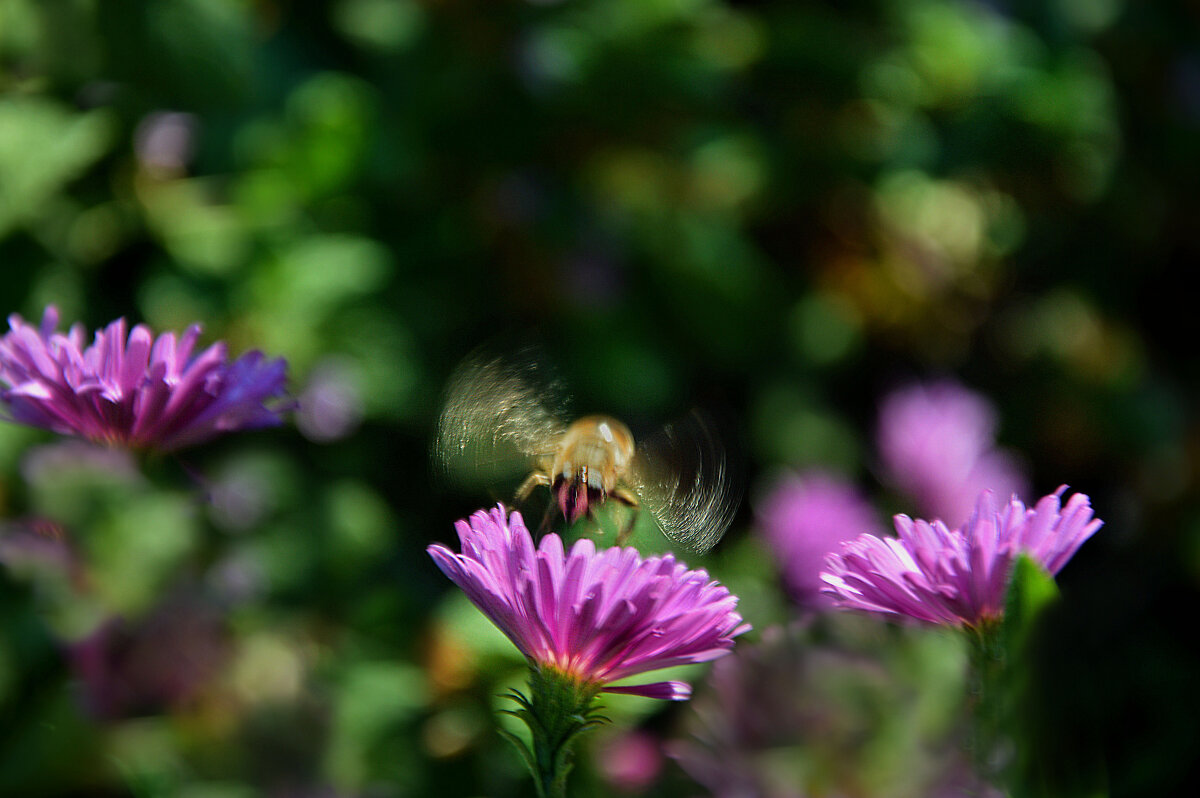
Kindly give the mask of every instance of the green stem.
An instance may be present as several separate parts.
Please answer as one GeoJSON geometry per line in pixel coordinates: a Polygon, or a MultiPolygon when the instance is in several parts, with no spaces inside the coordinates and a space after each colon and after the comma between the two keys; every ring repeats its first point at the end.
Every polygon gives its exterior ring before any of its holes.
{"type": "Polygon", "coordinates": [[[516,692],[511,696],[521,707],[508,713],[522,719],[530,729],[532,749],[514,735],[506,735],[517,747],[534,777],[538,798],[566,798],[567,777],[573,763],[573,745],[579,734],[601,723],[603,719],[595,713],[592,704],[601,686],[583,681],[551,668],[534,665],[531,670],[528,698],[516,692]]]}
{"type": "Polygon", "coordinates": [[[977,775],[992,784],[999,784],[1008,758],[1005,748],[1004,732],[1006,700],[1003,677],[1006,664],[1005,652],[1000,640],[999,622],[986,621],[979,626],[965,628],[969,643],[968,703],[972,721],[969,743],[970,752],[977,775]]]}

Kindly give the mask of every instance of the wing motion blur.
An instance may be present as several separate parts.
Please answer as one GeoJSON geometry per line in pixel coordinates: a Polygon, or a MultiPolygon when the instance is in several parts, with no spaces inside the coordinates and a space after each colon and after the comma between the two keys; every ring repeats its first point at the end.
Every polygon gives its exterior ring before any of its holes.
{"type": "Polygon", "coordinates": [[[567,425],[564,419],[568,403],[562,384],[550,376],[532,350],[523,350],[502,356],[480,351],[468,357],[452,375],[447,388],[435,446],[435,459],[445,473],[470,482],[488,483],[528,473],[532,461],[552,455],[567,425]]]}
{"type": "Polygon", "coordinates": [[[739,482],[713,419],[695,409],[681,420],[669,424],[656,434],[639,443],[633,469],[633,486],[640,500],[670,540],[697,553],[705,553],[717,543],[731,524],[740,502],[739,482]]]}

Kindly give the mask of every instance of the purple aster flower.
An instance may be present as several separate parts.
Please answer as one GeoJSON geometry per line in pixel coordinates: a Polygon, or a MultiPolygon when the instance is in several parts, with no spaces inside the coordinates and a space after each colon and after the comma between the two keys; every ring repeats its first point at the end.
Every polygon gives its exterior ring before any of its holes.
{"type": "Polygon", "coordinates": [[[519,513],[498,508],[477,512],[468,520],[455,523],[463,553],[456,554],[440,544],[427,548],[439,568],[506,634],[535,666],[608,691],[681,701],[690,696],[690,685],[677,681],[614,687],[611,682],[666,667],[712,660],[731,651],[734,637],[750,629],[735,610],[737,599],[702,570],[689,570],[670,554],[643,559],[634,548],[615,547],[597,551],[591,539],[580,539],[567,553],[558,534],[545,534],[536,549],[519,513]]]}
{"type": "Polygon", "coordinates": [[[1028,509],[1015,495],[1005,506],[997,507],[989,490],[980,495],[974,514],[961,529],[950,529],[940,521],[928,522],[899,515],[894,519],[899,538],[878,538],[867,535],[842,544],[840,552],[829,555],[822,578],[839,606],[938,624],[977,626],[1001,616],[1012,565],[1023,551],[1054,576],[1080,547],[1103,523],[1094,518],[1087,495],[1074,494],[1064,506],[1060,504],[1065,486],[1028,509]]]}
{"type": "Polygon", "coordinates": [[[994,407],[982,396],[949,379],[929,384],[916,384],[895,391],[885,397],[879,412],[878,447],[883,467],[889,481],[914,499],[921,511],[956,526],[968,518],[981,491],[989,488],[1001,495],[1025,495],[1027,488],[1026,480],[1014,456],[995,447],[996,413],[994,407]]]}
{"type": "Polygon", "coordinates": [[[884,532],[873,509],[854,486],[830,474],[814,471],[804,474],[789,474],[779,479],[756,509],[759,523],[765,534],[766,541],[779,560],[785,583],[793,599],[802,607],[825,609],[833,606],[833,599],[820,592],[824,584],[819,576],[826,556],[843,541],[865,534],[880,535],[884,532]]]}
{"type": "Polygon", "coordinates": [[[38,328],[15,314],[9,317],[11,330],[0,339],[0,398],[14,421],[96,441],[135,449],[174,450],[200,443],[229,431],[279,425],[286,402],[267,403],[283,397],[287,363],[281,358],[269,362],[261,352],[252,351],[229,363],[225,344],[220,341],[197,355],[192,353],[201,332],[198,325],[191,326],[180,338],[170,331],[155,338],[147,326],[138,324],[129,331],[123,318],[96,332],[93,343],[85,348],[86,330],[78,323],[65,334],[57,331],[58,311],[49,305],[38,328]]]}

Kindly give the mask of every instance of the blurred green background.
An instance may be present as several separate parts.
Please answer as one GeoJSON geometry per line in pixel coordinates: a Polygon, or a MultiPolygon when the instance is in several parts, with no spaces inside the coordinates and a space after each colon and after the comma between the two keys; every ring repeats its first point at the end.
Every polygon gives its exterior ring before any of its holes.
{"type": "MultiPolygon", "coordinates": [[[[433,567],[423,547],[452,539],[451,522],[509,491],[482,495],[431,479],[429,450],[443,382],[475,345],[533,331],[572,387],[580,410],[606,410],[643,429],[701,404],[734,419],[749,497],[722,546],[696,562],[730,584],[758,632],[787,621],[791,611],[755,529],[751,502],[766,478],[782,468],[824,467],[861,483],[886,513],[913,510],[878,484],[872,438],[878,398],[905,379],[953,375],[998,403],[1002,442],[1024,455],[1039,496],[1064,482],[1089,495],[1106,526],[1061,576],[1064,599],[1048,622],[1029,712],[1030,790],[1064,796],[1099,772],[1111,795],[1176,795],[1196,772],[1196,658],[1189,648],[1200,568],[1195,291],[1184,287],[1200,256],[1200,17],[1194,4],[1116,0],[901,0],[845,3],[695,0],[334,0],[0,0],[0,308],[36,320],[48,302],[94,329],[121,315],[166,331],[202,321],[206,340],[287,357],[301,409],[291,427],[236,436],[146,465],[59,444],[48,433],[0,424],[0,795],[183,796],[187,798],[526,795],[530,785],[495,727],[501,692],[521,679],[520,659],[433,567]]],[[[813,794],[920,795],[888,775],[911,771],[919,740],[950,734],[961,653],[942,637],[844,620],[825,633],[898,673],[819,691],[870,746],[855,751],[860,784],[842,787],[821,749],[788,740],[813,794]]],[[[578,772],[580,794],[696,795],[703,790],[659,751],[661,741],[690,739],[694,707],[613,700],[614,727],[595,735],[578,772]],[[652,739],[648,782],[622,781],[605,762],[634,726],[652,739]]]]}

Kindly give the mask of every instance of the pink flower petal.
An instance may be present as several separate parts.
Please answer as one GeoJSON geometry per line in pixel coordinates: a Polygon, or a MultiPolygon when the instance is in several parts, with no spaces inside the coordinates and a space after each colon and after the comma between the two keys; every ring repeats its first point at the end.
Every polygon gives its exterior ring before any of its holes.
{"type": "Polygon", "coordinates": [[[479,512],[456,524],[462,551],[457,555],[441,544],[427,548],[437,565],[531,661],[561,670],[614,691],[679,701],[690,695],[690,688],[679,682],[613,687],[611,681],[674,665],[709,661],[730,652],[735,637],[749,630],[736,610],[737,599],[701,570],[689,570],[669,556],[642,558],[634,549],[618,547],[597,551],[591,540],[581,539],[567,552],[556,534],[545,535],[536,550],[519,512],[507,516],[502,506],[489,513],[479,512]]]}
{"type": "Polygon", "coordinates": [[[867,534],[843,543],[838,551],[828,556],[821,576],[824,592],[841,607],[938,624],[974,626],[1001,614],[1013,563],[1020,552],[1025,552],[1054,575],[1103,522],[1093,519],[1088,497],[1076,493],[1064,507],[1059,506],[1063,488],[1028,509],[1016,497],[999,509],[988,490],[981,493],[969,521],[960,529],[951,530],[939,522],[931,523],[898,515],[895,520],[899,538],[877,538],[867,534]]]}

